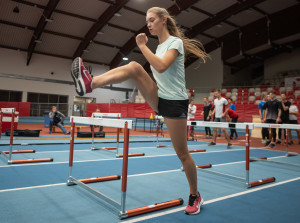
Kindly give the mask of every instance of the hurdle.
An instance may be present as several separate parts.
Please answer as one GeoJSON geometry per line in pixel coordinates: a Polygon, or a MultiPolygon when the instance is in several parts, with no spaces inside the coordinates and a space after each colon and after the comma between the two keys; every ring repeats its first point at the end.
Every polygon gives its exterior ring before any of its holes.
{"type": "MultiPolygon", "coordinates": [[[[124,156],[121,154],[119,154],[119,144],[120,132],[120,128],[117,128],[117,139],[116,143],[117,143],[116,147],[96,147],[94,141],[94,131],[95,125],[93,125],[92,128],[92,143],[91,150],[94,151],[101,150],[109,152],[115,153],[116,158],[120,158],[124,156]]],[[[117,120],[121,118],[121,113],[93,113],[92,116],[94,118],[116,118],[117,120]]],[[[136,153],[134,154],[129,154],[130,157],[137,156],[143,156],[146,154],[142,153],[136,153]]]]}
{"type": "Polygon", "coordinates": [[[8,164],[21,164],[28,163],[47,162],[52,162],[53,160],[52,158],[34,159],[16,160],[12,160],[12,154],[34,153],[35,153],[35,150],[13,150],[13,142],[14,128],[16,113],[15,108],[3,108],[1,109],[0,118],[0,132],[2,132],[2,120],[11,121],[10,136],[10,140],[9,149],[8,151],[4,151],[0,150],[0,155],[2,154],[5,159],[6,159],[8,164]],[[10,119],[4,119],[3,114],[10,114],[12,115],[10,119]]]}
{"type": "MultiPolygon", "coordinates": [[[[209,164],[202,165],[198,165],[195,167],[199,170],[219,176],[224,177],[241,182],[242,183],[248,188],[261,185],[264,184],[273,182],[276,180],[275,177],[272,177],[252,182],[250,182],[250,164],[249,166],[250,160],[250,138],[249,130],[253,129],[255,124],[251,123],[238,123],[218,122],[214,122],[194,121],[188,121],[188,125],[195,126],[207,126],[215,128],[229,128],[244,129],[246,130],[245,151],[246,152],[245,163],[246,176],[244,177],[235,176],[230,174],[220,172],[213,170],[209,169],[213,167],[213,165],[209,164]]],[[[253,159],[251,159],[252,163],[253,159]]]]}
{"type": "Polygon", "coordinates": [[[69,165],[69,176],[67,182],[67,186],[71,186],[75,185],[79,186],[106,202],[113,209],[120,219],[123,219],[147,213],[168,208],[177,206],[183,204],[183,199],[180,198],[166,202],[158,203],[142,207],[129,210],[126,210],[127,177],[128,173],[129,141],[130,129],[134,128],[133,127],[133,120],[110,119],[90,118],[71,116],[71,131],[70,142],[69,165]],[[98,125],[110,127],[120,128],[124,129],[124,141],[123,152],[122,177],[118,175],[91,178],[83,179],[77,179],[72,176],[73,161],[74,151],[74,133],[76,123],[94,125],[98,125]],[[113,199],[101,192],[87,185],[87,184],[92,183],[108,181],[113,180],[118,180],[122,178],[121,187],[121,197],[120,202],[113,199]]]}
{"type": "MultiPolygon", "coordinates": [[[[300,125],[286,124],[279,124],[261,123],[253,123],[254,127],[266,128],[285,129],[286,142],[285,143],[286,147],[285,148],[285,155],[286,157],[299,156],[299,154],[289,152],[288,135],[288,129],[299,129],[300,131],[300,125]]],[[[282,165],[292,166],[296,167],[300,167],[300,164],[289,163],[285,162],[276,161],[265,158],[266,157],[262,158],[251,157],[250,159],[253,161],[259,161],[272,163],[282,165]]]]}

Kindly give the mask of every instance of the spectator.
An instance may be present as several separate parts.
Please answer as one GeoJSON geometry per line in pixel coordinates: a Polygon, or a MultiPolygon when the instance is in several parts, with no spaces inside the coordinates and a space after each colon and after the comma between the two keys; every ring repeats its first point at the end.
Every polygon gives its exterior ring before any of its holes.
{"type": "MultiPolygon", "coordinates": [[[[263,95],[262,100],[259,104],[258,107],[261,120],[261,122],[263,122],[264,116],[263,117],[264,110],[264,106],[267,100],[267,95],[263,95]]],[[[262,143],[266,143],[269,139],[269,135],[268,128],[262,128],[261,135],[262,133],[262,143]]]]}
{"type": "MultiPolygon", "coordinates": [[[[192,99],[191,98],[190,103],[188,107],[188,115],[187,119],[190,121],[194,121],[195,119],[195,115],[197,108],[194,104],[194,100],[192,99]]],[[[189,134],[192,138],[194,141],[194,128],[195,127],[191,126],[189,128],[189,134]]]]}
{"type": "MultiPolygon", "coordinates": [[[[235,111],[231,109],[229,109],[226,116],[228,122],[236,123],[238,119],[238,113],[235,111]]],[[[230,130],[231,131],[230,138],[232,140],[235,133],[235,139],[238,139],[238,135],[235,127],[231,127],[230,130]]]]}
{"type": "MultiPolygon", "coordinates": [[[[266,102],[265,106],[264,117],[264,122],[267,123],[280,123],[281,121],[280,116],[281,118],[281,111],[280,107],[281,107],[280,103],[276,98],[276,92],[273,90],[272,89],[269,93],[270,97],[270,100],[266,102]]],[[[267,141],[266,146],[273,148],[275,147],[276,137],[276,129],[274,128],[270,128],[269,131],[269,141],[267,141]],[[273,141],[273,142],[270,141],[274,140],[273,141]]]]}
{"type": "MultiPolygon", "coordinates": [[[[211,114],[214,115],[215,115],[214,122],[226,122],[226,115],[229,109],[228,101],[225,98],[221,97],[221,93],[220,90],[216,90],[218,91],[215,91],[215,95],[216,99],[214,101],[214,105],[215,107],[211,114]]],[[[230,138],[228,132],[225,128],[222,128],[223,131],[225,135],[225,137],[228,143],[227,148],[231,148],[232,146],[232,144],[230,142],[230,138]]],[[[213,146],[216,145],[217,129],[218,128],[213,128],[213,140],[209,145],[209,146],[213,146]]]]}
{"type": "Polygon", "coordinates": [[[236,107],[234,103],[233,105],[233,102],[231,98],[228,99],[229,108],[233,110],[234,111],[236,111],[236,107]]]}
{"type": "MultiPolygon", "coordinates": [[[[211,102],[210,104],[207,97],[204,97],[203,99],[204,103],[204,107],[202,112],[201,115],[204,115],[204,121],[210,121],[211,118],[210,115],[209,116],[212,107],[211,102]]],[[[211,136],[211,131],[210,127],[205,127],[206,137],[206,139],[211,139],[212,135],[211,136]]]]}
{"type": "MultiPolygon", "coordinates": [[[[280,105],[281,113],[281,120],[280,124],[288,124],[289,122],[289,109],[291,104],[287,99],[285,94],[281,94],[281,107],[280,105]]],[[[286,138],[286,136],[285,129],[278,129],[278,139],[277,144],[281,144],[281,140],[283,134],[284,138],[286,138]]]]}
{"type": "MultiPolygon", "coordinates": [[[[299,114],[298,108],[295,104],[294,106],[294,100],[293,98],[289,98],[289,102],[291,103],[289,110],[289,124],[293,124],[297,125],[298,123],[297,119],[297,115],[299,114]]],[[[293,143],[292,136],[292,132],[290,128],[288,131],[289,141],[289,145],[292,145],[293,143]]],[[[298,129],[296,129],[298,140],[298,144],[300,145],[300,130],[298,129]]]]}
{"type": "MultiPolygon", "coordinates": [[[[100,113],[100,109],[98,107],[93,114],[92,112],[92,116],[90,117],[95,118],[100,118],[102,117],[98,114],[96,113],[100,113]]],[[[99,126],[99,132],[103,131],[103,126],[99,126]]],[[[92,132],[93,126],[93,125],[90,125],[91,130],[92,132]]],[[[94,126],[95,129],[97,126],[94,126]]]]}
{"type": "Polygon", "coordinates": [[[56,106],[52,106],[52,110],[49,114],[50,120],[49,130],[49,134],[53,133],[52,132],[53,125],[57,126],[66,134],[70,134],[70,132],[65,129],[63,123],[65,119],[65,117],[61,112],[57,111],[57,110],[56,106]]]}

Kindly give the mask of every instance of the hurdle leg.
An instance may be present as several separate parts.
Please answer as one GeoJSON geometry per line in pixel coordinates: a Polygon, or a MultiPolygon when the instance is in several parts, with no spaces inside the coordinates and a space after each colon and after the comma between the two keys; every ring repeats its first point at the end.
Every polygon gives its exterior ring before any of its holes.
{"type": "Polygon", "coordinates": [[[117,128],[117,141],[116,152],[116,156],[120,155],[119,154],[119,138],[120,130],[121,129],[117,128]]]}
{"type": "Polygon", "coordinates": [[[12,149],[13,143],[14,127],[15,112],[15,108],[14,107],[12,114],[11,126],[10,135],[10,140],[9,153],[8,160],[8,164],[12,164],[12,149]]]}
{"type": "Polygon", "coordinates": [[[286,156],[289,156],[288,147],[288,129],[285,129],[286,143],[286,156]]]}
{"type": "Polygon", "coordinates": [[[73,160],[74,144],[74,134],[75,124],[73,120],[73,119],[72,117],[71,124],[71,131],[70,142],[70,146],[69,163],[69,179],[68,177],[67,185],[73,185],[73,181],[71,180],[72,174],[73,160]]]}
{"type": "Polygon", "coordinates": [[[93,148],[95,148],[94,143],[94,131],[95,127],[96,126],[92,125],[92,147],[91,147],[93,151],[93,148]]]}
{"type": "Polygon", "coordinates": [[[0,138],[1,140],[2,130],[2,112],[0,108],[0,138]]]}
{"type": "Polygon", "coordinates": [[[249,127],[247,124],[246,129],[246,138],[245,142],[246,148],[246,187],[249,187],[250,186],[249,179],[249,169],[250,155],[250,151],[249,146],[250,148],[249,133],[249,127]]]}
{"type": "Polygon", "coordinates": [[[122,220],[122,218],[126,218],[128,215],[126,211],[126,199],[127,183],[128,165],[128,161],[129,143],[129,133],[128,124],[126,121],[125,125],[124,134],[124,141],[123,158],[122,177],[121,199],[121,210],[119,216],[122,220]]]}

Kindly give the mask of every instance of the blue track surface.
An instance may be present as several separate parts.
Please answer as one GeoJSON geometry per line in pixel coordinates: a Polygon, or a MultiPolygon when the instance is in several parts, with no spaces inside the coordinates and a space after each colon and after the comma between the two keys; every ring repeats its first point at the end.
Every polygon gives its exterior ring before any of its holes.
{"type": "MultiPolygon", "coordinates": [[[[35,149],[37,153],[13,155],[13,159],[42,158],[55,158],[53,163],[7,165],[4,158],[0,157],[0,210],[1,222],[9,223],[16,222],[43,222],[119,222],[117,216],[112,210],[109,205],[77,186],[65,186],[68,175],[69,144],[55,145],[42,145],[14,146],[14,149],[35,149]]],[[[259,222],[282,222],[286,215],[285,222],[298,222],[300,215],[295,209],[299,207],[299,180],[239,196],[209,203],[203,207],[201,214],[196,216],[186,216],[181,209],[174,213],[147,220],[144,222],[189,222],[193,221],[214,222],[230,221],[235,222],[250,222],[249,219],[259,222]],[[266,217],[271,215],[272,210],[274,210],[274,216],[266,217]]],[[[145,157],[133,157],[129,159],[127,203],[127,209],[135,208],[178,198],[183,198],[186,204],[188,196],[188,184],[184,172],[180,170],[181,164],[172,147],[156,148],[155,142],[131,142],[129,153],[145,153],[145,157]]],[[[189,150],[206,149],[206,153],[192,153],[196,164],[212,164],[212,170],[240,177],[245,177],[245,147],[235,146],[228,151],[225,145],[219,144],[214,147],[209,147],[203,142],[189,142],[189,150]]],[[[121,175],[122,169],[122,159],[115,158],[115,154],[104,151],[90,151],[91,144],[75,144],[73,176],[79,179],[100,176],[105,176],[117,174],[121,175]]],[[[245,184],[220,176],[213,175],[203,170],[198,170],[198,176],[199,190],[206,201],[242,192],[247,192],[254,189],[246,189],[245,184]]],[[[270,177],[276,177],[276,183],[267,184],[271,185],[300,177],[300,168],[291,166],[260,162],[252,162],[250,166],[250,182],[270,177]]],[[[300,164],[300,157],[285,157],[283,152],[258,149],[251,149],[251,157],[267,157],[272,160],[300,164]]],[[[94,188],[120,202],[120,180],[90,184],[94,188]]],[[[114,144],[103,141],[100,146],[113,146],[114,144]]],[[[167,145],[171,142],[161,142],[167,145]]],[[[139,216],[132,219],[138,220],[139,216]]],[[[120,142],[120,147],[124,146],[120,142]]]]}

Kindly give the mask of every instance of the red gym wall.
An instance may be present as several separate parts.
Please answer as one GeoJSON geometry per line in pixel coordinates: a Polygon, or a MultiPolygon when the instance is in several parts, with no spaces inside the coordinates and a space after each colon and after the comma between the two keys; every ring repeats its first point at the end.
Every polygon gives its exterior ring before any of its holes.
{"type": "Polygon", "coordinates": [[[30,109],[31,103],[29,102],[10,102],[0,101],[0,108],[14,108],[19,112],[19,116],[30,116],[30,109]]]}

